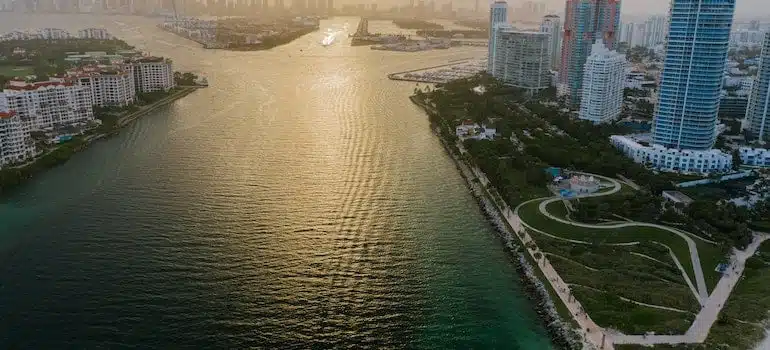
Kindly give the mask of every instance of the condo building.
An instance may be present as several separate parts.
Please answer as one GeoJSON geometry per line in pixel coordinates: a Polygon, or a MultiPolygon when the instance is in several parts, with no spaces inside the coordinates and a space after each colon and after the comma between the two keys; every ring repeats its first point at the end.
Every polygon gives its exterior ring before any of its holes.
{"type": "Polygon", "coordinates": [[[35,153],[35,149],[34,145],[29,136],[29,132],[25,133],[20,118],[15,111],[10,110],[0,111],[0,168],[6,165],[23,162],[33,157],[35,153]]]}
{"type": "Polygon", "coordinates": [[[72,78],[76,85],[87,87],[91,91],[92,95],[93,104],[100,107],[115,106],[126,106],[132,104],[136,101],[136,91],[134,79],[134,75],[129,67],[112,67],[86,66],[75,70],[68,71],[67,75],[72,78]]]}
{"type": "Polygon", "coordinates": [[[136,90],[141,93],[159,91],[167,91],[175,86],[172,64],[171,60],[160,57],[143,57],[133,61],[131,65],[133,72],[136,90]]]}
{"type": "Polygon", "coordinates": [[[496,59],[496,39],[497,37],[496,32],[501,25],[506,27],[507,23],[507,10],[508,6],[506,2],[497,0],[491,5],[490,12],[490,33],[488,43],[488,52],[487,73],[493,74],[495,67],[494,67],[496,59]]]}
{"type": "Polygon", "coordinates": [[[609,50],[604,44],[602,40],[598,40],[593,46],[591,55],[587,59],[584,70],[583,86],[579,118],[597,123],[611,122],[618,118],[622,112],[623,102],[623,95],[626,78],[627,63],[625,55],[609,50]]]}
{"type": "Polygon", "coordinates": [[[669,31],[664,64],[659,91],[659,101],[657,105],[653,125],[653,143],[669,148],[699,150],[709,150],[714,144],[717,134],[717,119],[734,10],[736,0],[673,0],[671,4],[669,31]]]}
{"type": "Polygon", "coordinates": [[[113,38],[108,31],[102,28],[87,28],[78,31],[78,37],[82,39],[88,39],[109,40],[113,38]]]}
{"type": "Polygon", "coordinates": [[[550,37],[549,33],[528,31],[518,31],[510,29],[498,29],[496,41],[494,69],[493,76],[508,85],[535,92],[549,87],[551,82],[549,49],[550,37]]]}
{"type": "Polygon", "coordinates": [[[575,107],[579,106],[582,93],[582,85],[584,73],[583,69],[587,58],[595,41],[601,39],[610,50],[614,49],[617,44],[620,30],[620,14],[621,0],[567,0],[565,12],[560,71],[559,77],[562,93],[566,94],[571,105],[575,107]]]}
{"type": "Polygon", "coordinates": [[[764,142],[770,141],[770,33],[765,35],[760,58],[759,67],[756,78],[751,85],[751,92],[748,106],[745,116],[748,130],[750,131],[751,135],[764,142]]]}
{"type": "Polygon", "coordinates": [[[560,17],[556,15],[548,15],[543,18],[540,27],[540,31],[549,34],[549,42],[548,46],[549,48],[550,66],[552,70],[558,70],[561,63],[561,55],[560,51],[561,47],[562,33],[563,28],[560,17]]]}
{"type": "Polygon", "coordinates": [[[10,81],[7,86],[0,95],[0,108],[13,111],[18,115],[21,120],[23,129],[26,133],[37,130],[50,130],[69,125],[83,125],[94,120],[92,94],[88,87],[74,85],[71,81],[63,78],[52,78],[48,81],[31,83],[15,80],[10,81]]]}

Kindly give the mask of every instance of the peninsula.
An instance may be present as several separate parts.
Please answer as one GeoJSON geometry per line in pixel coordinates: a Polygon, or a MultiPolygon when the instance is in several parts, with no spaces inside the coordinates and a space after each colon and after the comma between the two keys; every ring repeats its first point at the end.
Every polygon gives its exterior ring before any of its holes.
{"type": "Polygon", "coordinates": [[[161,57],[152,57],[113,37],[103,29],[85,29],[74,35],[59,29],[48,28],[37,32],[14,32],[0,36],[0,82],[4,87],[0,95],[0,193],[22,183],[41,171],[62,163],[94,141],[115,133],[121,128],[140,116],[182,97],[201,87],[207,86],[207,81],[190,72],[174,72],[172,60],[161,57]]]}
{"type": "Polygon", "coordinates": [[[319,17],[266,17],[264,18],[227,18],[212,20],[204,20],[196,18],[185,18],[169,19],[159,25],[160,28],[196,42],[209,49],[225,49],[237,51],[249,51],[264,50],[289,43],[305,35],[318,30],[319,26],[319,17]]]}
{"type": "MultiPolygon", "coordinates": [[[[670,173],[655,173],[625,157],[608,142],[598,142],[624,130],[622,125],[596,124],[571,118],[568,108],[549,89],[535,95],[506,85],[484,74],[440,84],[433,88],[416,89],[411,100],[427,112],[430,122],[488,214],[499,227],[502,238],[518,257],[531,284],[556,341],[566,348],[582,348],[581,344],[604,349],[635,349],[649,346],[668,349],[723,348],[750,349],[766,335],[763,327],[770,300],[764,296],[770,281],[770,235],[760,231],[770,213],[770,201],[766,200],[748,208],[712,201],[692,190],[693,198],[686,203],[679,200],[677,183],[694,179],[690,176],[670,173]]],[[[756,186],[770,186],[770,174],[757,170],[750,175],[756,186]]]]}

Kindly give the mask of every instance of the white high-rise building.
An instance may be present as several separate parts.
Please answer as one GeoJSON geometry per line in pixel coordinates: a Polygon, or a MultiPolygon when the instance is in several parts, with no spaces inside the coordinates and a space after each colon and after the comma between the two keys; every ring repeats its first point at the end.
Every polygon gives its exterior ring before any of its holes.
{"type": "Polygon", "coordinates": [[[136,101],[136,89],[134,79],[134,75],[130,69],[125,69],[118,67],[102,67],[87,66],[66,72],[73,80],[76,85],[88,87],[92,93],[93,105],[104,107],[111,106],[126,106],[132,104],[136,101]]]}
{"type": "Polygon", "coordinates": [[[496,36],[496,32],[499,25],[507,25],[507,9],[508,7],[507,2],[498,0],[491,5],[490,12],[490,32],[488,44],[488,52],[487,73],[492,74],[494,71],[495,58],[496,52],[495,50],[497,46],[495,44],[496,36]]]}
{"type": "Polygon", "coordinates": [[[550,35],[544,32],[518,31],[511,29],[499,29],[497,33],[496,48],[493,76],[507,85],[525,89],[533,92],[549,87],[551,82],[550,67],[551,60],[549,54],[550,35]]]}
{"type": "Polygon", "coordinates": [[[82,39],[88,39],[109,40],[113,38],[106,29],[100,28],[87,28],[78,31],[78,37],[82,39]]]}
{"type": "MultiPolygon", "coordinates": [[[[10,110],[0,111],[0,168],[6,165],[23,162],[33,157],[35,153],[34,143],[29,136],[29,132],[25,133],[20,118],[15,111],[10,110]]],[[[5,103],[0,97],[0,104],[5,103]]]]}
{"type": "Polygon", "coordinates": [[[16,112],[22,123],[23,132],[28,133],[37,130],[50,130],[69,125],[84,125],[94,120],[92,95],[89,88],[81,86],[76,86],[67,80],[53,78],[49,81],[32,83],[12,80],[0,95],[0,108],[16,112]]]}
{"type": "Polygon", "coordinates": [[[652,48],[661,43],[665,42],[665,36],[667,28],[667,19],[663,16],[653,16],[644,22],[644,36],[642,46],[649,48],[652,48]]]}
{"type": "Polygon", "coordinates": [[[135,85],[137,92],[142,92],[167,91],[175,86],[173,74],[174,73],[171,60],[160,57],[143,57],[132,62],[132,67],[135,85]]]}
{"type": "Polygon", "coordinates": [[[44,28],[39,31],[39,38],[47,40],[54,40],[67,39],[71,38],[70,33],[64,30],[56,28],[44,28]]]}
{"type": "Polygon", "coordinates": [[[753,136],[760,140],[765,142],[770,141],[770,32],[765,37],[760,57],[759,68],[756,78],[753,82],[746,115],[747,128],[753,136]]]}
{"type": "Polygon", "coordinates": [[[540,25],[540,31],[550,35],[549,42],[549,54],[551,62],[551,69],[558,70],[561,63],[561,41],[563,29],[560,17],[556,15],[546,15],[540,25]]]}
{"type": "Polygon", "coordinates": [[[633,42],[635,29],[635,24],[631,22],[629,23],[624,23],[622,26],[621,42],[623,42],[628,43],[630,47],[631,46],[633,42]]]}
{"type": "Polygon", "coordinates": [[[605,46],[602,40],[598,40],[593,46],[591,54],[587,59],[584,70],[583,85],[579,118],[597,123],[610,122],[616,119],[622,111],[624,87],[625,83],[627,64],[625,56],[609,49],[605,46]]]}

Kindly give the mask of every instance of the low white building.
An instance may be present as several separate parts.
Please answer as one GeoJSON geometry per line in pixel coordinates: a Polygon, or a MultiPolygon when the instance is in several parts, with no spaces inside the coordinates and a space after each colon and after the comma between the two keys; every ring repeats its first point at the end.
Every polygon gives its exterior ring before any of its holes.
{"type": "Polygon", "coordinates": [[[760,167],[770,167],[770,150],[762,148],[741,147],[739,150],[739,156],[743,165],[753,166],[760,167]]]}
{"type": "Polygon", "coordinates": [[[637,163],[643,164],[651,168],[667,172],[694,173],[704,174],[725,172],[732,169],[732,155],[715,149],[702,151],[692,150],[683,150],[668,148],[659,145],[645,146],[630,137],[615,135],[610,137],[611,143],[622,152],[631,158],[637,163]]]}
{"type": "Polygon", "coordinates": [[[106,29],[100,28],[87,28],[78,31],[78,38],[85,39],[111,40],[113,37],[106,29]]]}
{"type": "Polygon", "coordinates": [[[593,176],[577,175],[569,178],[570,190],[578,194],[587,194],[594,193],[598,191],[600,187],[600,181],[593,176]]]}
{"type": "Polygon", "coordinates": [[[622,112],[627,63],[625,55],[609,50],[600,38],[592,47],[591,55],[587,58],[584,71],[581,104],[578,118],[596,123],[610,122],[618,118],[622,112]]]}
{"type": "Polygon", "coordinates": [[[167,91],[175,86],[173,74],[174,73],[171,60],[160,57],[144,57],[132,61],[132,68],[137,92],[167,91]]]}
{"type": "Polygon", "coordinates": [[[20,117],[13,111],[7,110],[5,111],[0,111],[0,168],[6,165],[23,162],[33,157],[35,153],[35,147],[29,136],[29,132],[25,132],[20,117]]]}
{"type": "Polygon", "coordinates": [[[490,140],[494,139],[497,133],[496,128],[491,128],[483,124],[480,127],[478,124],[471,121],[466,121],[456,127],[456,136],[461,140],[469,139],[482,140],[490,140]]]}
{"type": "Polygon", "coordinates": [[[100,107],[115,106],[126,106],[132,104],[136,101],[136,91],[134,77],[130,70],[122,67],[85,66],[75,70],[67,71],[68,77],[72,78],[75,85],[88,87],[92,94],[93,104],[100,107]]]}

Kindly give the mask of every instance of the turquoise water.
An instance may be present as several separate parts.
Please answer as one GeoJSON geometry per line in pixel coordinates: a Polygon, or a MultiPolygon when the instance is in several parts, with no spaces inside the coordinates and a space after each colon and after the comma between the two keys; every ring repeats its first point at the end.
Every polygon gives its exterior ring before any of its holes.
{"type": "MultiPolygon", "coordinates": [[[[462,348],[551,349],[544,329],[522,291],[513,263],[430,129],[425,115],[406,99],[415,85],[386,80],[385,74],[484,54],[471,48],[415,54],[384,52],[349,46],[346,37],[327,47],[321,46],[322,34],[314,33],[288,45],[266,52],[229,52],[200,50],[195,44],[156,29],[150,19],[121,17],[0,15],[0,29],[104,26],[125,40],[155,54],[172,57],[178,68],[203,73],[212,85],[138,120],[117,136],[100,142],[3,199],[0,205],[0,335],[1,347],[42,348],[232,348],[255,347],[304,348],[462,348]]],[[[332,19],[322,26],[355,28],[355,19],[332,19]]]]}

